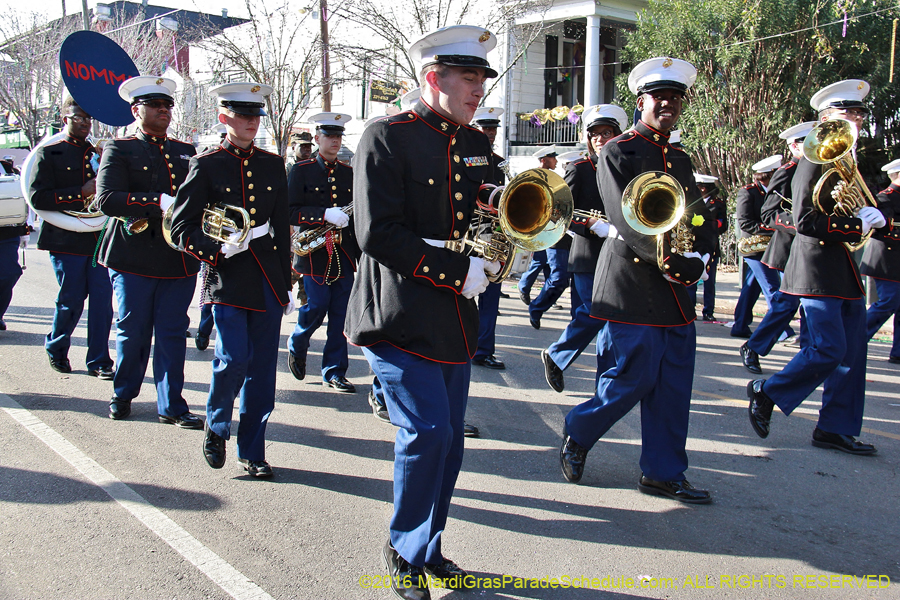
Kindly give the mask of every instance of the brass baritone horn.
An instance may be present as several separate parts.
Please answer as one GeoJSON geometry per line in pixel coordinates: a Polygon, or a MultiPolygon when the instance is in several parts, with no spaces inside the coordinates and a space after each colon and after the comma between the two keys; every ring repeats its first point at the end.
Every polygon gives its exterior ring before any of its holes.
{"type": "Polygon", "coordinates": [[[488,279],[495,283],[503,281],[511,272],[516,248],[530,252],[543,250],[552,246],[565,235],[572,218],[573,210],[573,198],[569,188],[561,176],[547,169],[535,168],[520,173],[504,187],[495,187],[485,203],[479,198],[475,212],[476,220],[463,239],[444,242],[445,247],[460,253],[469,250],[488,261],[499,261],[502,269],[495,275],[488,274],[488,279]],[[501,193],[498,206],[494,207],[493,203],[497,193],[501,193]]]}
{"type": "MultiPolygon", "coordinates": [[[[201,221],[202,230],[205,235],[216,241],[223,243],[230,243],[238,245],[244,242],[250,233],[250,216],[244,208],[237,206],[225,204],[218,204],[212,207],[204,209],[201,221]],[[228,211],[241,218],[240,226],[235,219],[227,216],[228,211]],[[241,233],[237,240],[231,240],[230,236],[235,233],[241,233]]],[[[163,237],[170,247],[180,251],[179,247],[174,242],[172,238],[172,222],[174,211],[174,203],[164,212],[162,226],[163,237]]]]}
{"type": "Polygon", "coordinates": [[[655,236],[657,245],[657,264],[660,270],[664,272],[665,249],[668,244],[672,253],[683,253],[692,251],[694,236],[685,222],[686,199],[680,183],[671,175],[658,171],[649,171],[636,176],[626,187],[621,200],[623,216],[626,222],[633,230],[648,236],[655,236]]]}
{"type": "MultiPolygon", "coordinates": [[[[831,164],[831,168],[818,180],[812,194],[812,201],[815,208],[826,215],[842,217],[854,217],[861,207],[878,206],[867,186],[860,175],[851,152],[857,141],[858,135],[856,125],[844,119],[836,118],[819,123],[806,137],[803,146],[803,153],[806,159],[816,164],[831,164]]],[[[861,249],[867,242],[875,230],[871,229],[856,243],[845,242],[844,244],[851,252],[861,249]]]]}
{"type": "MultiPolygon", "coordinates": [[[[305,256],[316,250],[326,245],[328,240],[328,233],[331,232],[331,238],[333,243],[340,244],[342,240],[342,229],[333,224],[325,222],[325,225],[311,229],[301,230],[294,231],[291,236],[291,248],[293,252],[299,256],[305,256]]],[[[352,215],[353,209],[352,202],[340,210],[349,216],[352,215]]]]}

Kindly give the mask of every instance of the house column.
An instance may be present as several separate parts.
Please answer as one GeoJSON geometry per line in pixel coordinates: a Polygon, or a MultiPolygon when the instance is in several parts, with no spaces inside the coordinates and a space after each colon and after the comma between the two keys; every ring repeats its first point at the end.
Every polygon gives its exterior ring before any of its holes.
{"type": "Polygon", "coordinates": [[[588,15],[586,31],[585,82],[585,96],[583,100],[585,108],[600,103],[601,99],[600,87],[602,76],[600,64],[600,17],[596,15],[588,15]]]}

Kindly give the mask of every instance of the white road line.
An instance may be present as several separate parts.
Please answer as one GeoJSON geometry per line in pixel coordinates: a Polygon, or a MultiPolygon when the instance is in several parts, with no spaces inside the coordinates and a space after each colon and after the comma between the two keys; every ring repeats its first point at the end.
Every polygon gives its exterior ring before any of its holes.
{"type": "Polygon", "coordinates": [[[237,600],[274,600],[272,597],[199,541],[131,488],[106,470],[33,414],[6,395],[0,392],[0,407],[14,419],[73,466],[89,480],[102,489],[112,498],[203,573],[224,591],[237,600]]]}

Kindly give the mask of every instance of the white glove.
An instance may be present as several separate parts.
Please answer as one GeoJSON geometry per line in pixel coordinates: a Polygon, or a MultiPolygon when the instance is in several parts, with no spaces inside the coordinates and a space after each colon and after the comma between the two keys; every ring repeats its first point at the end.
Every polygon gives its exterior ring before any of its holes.
{"type": "Polygon", "coordinates": [[[293,295],[292,290],[288,290],[289,304],[283,308],[284,317],[293,313],[295,309],[295,303],[293,295]]]}
{"type": "Polygon", "coordinates": [[[160,206],[162,212],[165,213],[168,209],[175,202],[175,198],[167,194],[161,194],[159,198],[160,206]]]}
{"type": "Polygon", "coordinates": [[[610,238],[614,238],[618,237],[618,232],[616,228],[613,224],[609,223],[609,229],[607,237],[610,238]]]}
{"type": "Polygon", "coordinates": [[[235,232],[229,236],[229,242],[223,244],[221,250],[226,259],[245,251],[249,248],[250,237],[248,236],[243,243],[239,244],[236,243],[240,236],[240,232],[235,232]]]}
{"type": "Polygon", "coordinates": [[[349,224],[350,218],[341,208],[336,207],[332,207],[325,210],[324,216],[324,220],[340,228],[344,228],[349,224]]]}
{"type": "Polygon", "coordinates": [[[859,209],[858,216],[862,221],[862,229],[864,236],[870,229],[883,227],[886,225],[886,221],[883,215],[876,207],[867,206],[859,209]]]}
{"type": "Polygon", "coordinates": [[[704,281],[708,279],[708,273],[706,270],[706,266],[710,258],[709,252],[701,256],[698,252],[688,252],[683,255],[686,258],[697,258],[702,260],[704,266],[702,274],[700,280],[704,281]]]}
{"type": "Polygon", "coordinates": [[[491,261],[489,262],[485,262],[484,266],[486,273],[492,275],[496,275],[500,272],[501,268],[499,261],[491,261]]]}
{"type": "Polygon", "coordinates": [[[20,242],[19,247],[23,249],[27,248],[27,245],[29,241],[29,236],[21,236],[20,238],[20,242]]]}
{"type": "Polygon", "coordinates": [[[609,223],[598,220],[590,227],[590,231],[591,231],[600,238],[604,238],[608,237],[611,227],[609,223]]]}
{"type": "Polygon", "coordinates": [[[484,259],[477,257],[469,257],[470,263],[467,276],[461,294],[468,299],[472,299],[487,289],[489,282],[486,273],[487,266],[498,263],[486,263],[484,259]]]}

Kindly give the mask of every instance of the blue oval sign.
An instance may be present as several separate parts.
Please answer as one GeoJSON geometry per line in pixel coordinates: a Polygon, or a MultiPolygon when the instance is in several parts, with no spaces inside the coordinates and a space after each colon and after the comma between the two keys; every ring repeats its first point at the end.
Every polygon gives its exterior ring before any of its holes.
{"type": "Polygon", "coordinates": [[[64,40],[59,53],[59,62],[62,78],[69,92],[82,109],[95,119],[105,124],[118,127],[128,125],[134,121],[129,103],[122,99],[118,93],[119,86],[123,81],[139,75],[139,71],[132,60],[124,50],[111,39],[99,33],[87,30],[73,32],[64,40]]]}

